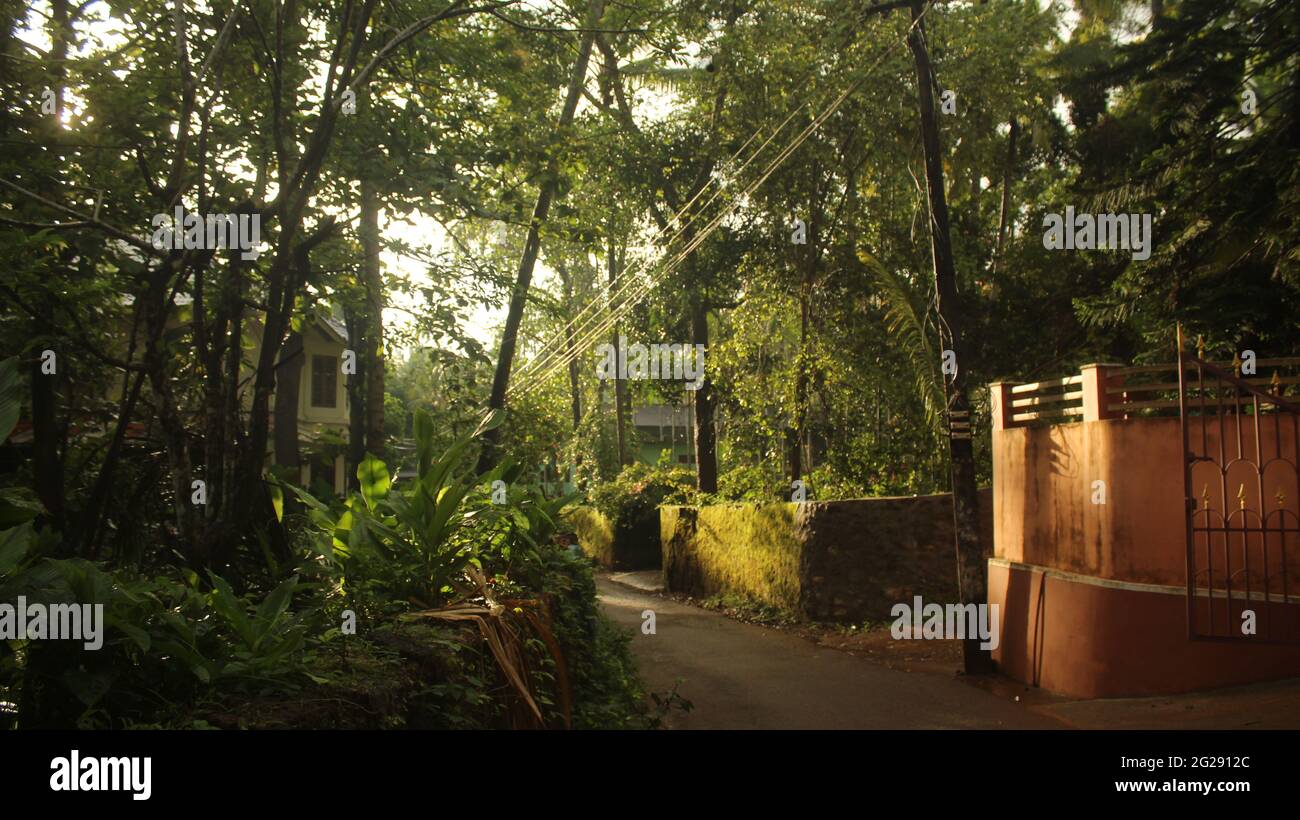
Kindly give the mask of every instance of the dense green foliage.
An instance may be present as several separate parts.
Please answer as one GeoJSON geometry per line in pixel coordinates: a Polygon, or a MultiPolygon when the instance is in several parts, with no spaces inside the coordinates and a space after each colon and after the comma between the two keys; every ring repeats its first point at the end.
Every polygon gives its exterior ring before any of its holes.
{"type": "MultiPolygon", "coordinates": [[[[854,0],[301,1],[0,2],[0,600],[103,602],[111,625],[100,653],[20,640],[0,646],[0,716],[27,725],[239,725],[238,714],[274,716],[285,691],[368,705],[321,719],[344,725],[629,725],[639,702],[626,644],[596,613],[590,569],[557,544],[560,510],[575,492],[603,514],[636,563],[656,561],[655,518],[660,505],[926,493],[950,489],[940,328],[909,10],[854,0]],[[599,344],[703,345],[701,380],[598,377],[599,344]],[[176,211],[258,218],[258,250],[155,242],[158,220],[176,211]],[[476,437],[497,374],[505,374],[505,417],[489,450],[476,437]],[[325,338],[341,361],[318,372],[304,345],[325,338]],[[664,465],[634,464],[663,445],[664,465]],[[494,325],[512,303],[521,325],[494,325]],[[345,610],[359,619],[356,635],[342,633],[345,610]]],[[[1089,362],[1170,362],[1176,322],[1217,360],[1249,347],[1263,359],[1295,354],[1300,337],[1300,22],[1293,0],[924,2],[924,41],[939,89],[938,148],[964,326],[959,369],[969,385],[979,479],[991,477],[987,382],[1060,377],[1089,362]],[[1151,216],[1153,252],[1049,250],[1044,217],[1067,210],[1151,216]]]]}
{"type": "Polygon", "coordinates": [[[697,508],[677,507],[664,510],[661,522],[665,571],[670,577],[671,588],[701,597],[727,595],[789,614],[801,612],[803,544],[795,525],[796,504],[788,503],[712,505],[697,508]]]}
{"type": "Polygon", "coordinates": [[[567,499],[549,500],[526,488],[498,505],[487,492],[499,471],[479,482],[464,476],[461,461],[470,436],[440,455],[434,453],[430,418],[417,415],[419,469],[410,487],[391,487],[387,467],[372,457],[360,467],[360,492],[330,505],[292,487],[303,504],[300,563],[271,589],[237,592],[220,575],[185,572],[145,576],[128,569],[108,571],[87,560],[49,558],[55,547],[50,531],[36,532],[30,519],[0,532],[0,599],[104,606],[103,647],[91,653],[68,641],[8,640],[0,651],[0,714],[5,724],[30,727],[247,726],[308,726],[462,728],[519,725],[515,699],[499,693],[509,675],[497,665],[515,661],[541,713],[540,725],[631,729],[655,720],[646,711],[626,640],[597,610],[591,567],[555,541],[557,514],[567,499]],[[521,635],[517,653],[509,661],[491,652],[478,633],[455,621],[412,621],[431,606],[478,601],[485,621],[509,617],[495,601],[508,598],[515,612],[534,604],[545,617],[519,621],[499,635],[521,635]],[[318,699],[352,704],[321,716],[293,706],[318,699]]]}

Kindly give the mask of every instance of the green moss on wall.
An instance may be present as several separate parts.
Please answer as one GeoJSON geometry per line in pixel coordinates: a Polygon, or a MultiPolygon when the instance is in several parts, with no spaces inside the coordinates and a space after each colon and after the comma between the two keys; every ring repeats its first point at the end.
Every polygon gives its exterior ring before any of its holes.
{"type": "Polygon", "coordinates": [[[566,509],[564,516],[572,525],[583,553],[605,567],[614,566],[614,531],[609,519],[595,508],[583,506],[574,506],[566,509]]]}
{"type": "Polygon", "coordinates": [[[721,505],[702,507],[663,507],[660,521],[666,581],[668,590],[700,596],[723,593],[743,596],[791,613],[799,612],[801,591],[800,564],[802,546],[795,534],[795,516],[798,505],[791,503],[721,505]]]}

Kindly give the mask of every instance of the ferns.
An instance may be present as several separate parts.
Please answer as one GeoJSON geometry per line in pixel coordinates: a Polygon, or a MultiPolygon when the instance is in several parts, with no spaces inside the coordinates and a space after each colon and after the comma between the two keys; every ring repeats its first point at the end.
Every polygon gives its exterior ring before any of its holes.
{"type": "Polygon", "coordinates": [[[940,374],[935,366],[939,358],[931,331],[926,322],[926,309],[911,286],[898,273],[887,270],[876,258],[860,250],[857,256],[878,287],[884,305],[887,330],[905,352],[913,370],[917,392],[923,403],[927,425],[938,431],[942,423],[945,401],[940,374]]]}

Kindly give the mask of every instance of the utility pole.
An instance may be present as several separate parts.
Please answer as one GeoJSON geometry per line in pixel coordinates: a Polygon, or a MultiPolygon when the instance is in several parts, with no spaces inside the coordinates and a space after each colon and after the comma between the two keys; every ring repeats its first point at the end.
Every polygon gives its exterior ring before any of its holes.
{"type": "MultiPolygon", "coordinates": [[[[932,256],[936,289],[941,348],[952,353],[957,367],[945,380],[949,431],[949,447],[960,601],[964,604],[987,604],[987,576],[981,531],[972,443],[972,430],[962,354],[963,319],[958,299],[937,121],[933,97],[934,77],[925,42],[922,16],[925,3],[915,0],[910,5],[912,27],[907,38],[915,65],[929,207],[932,256]]],[[[964,642],[964,663],[967,674],[992,672],[992,653],[979,647],[980,638],[967,636],[964,642]]]]}
{"type": "MultiPolygon", "coordinates": [[[[952,489],[959,597],[962,604],[987,604],[987,579],[986,558],[982,539],[972,442],[973,433],[962,355],[963,320],[958,297],[934,96],[935,78],[925,41],[923,15],[936,0],[891,0],[866,9],[867,15],[908,8],[912,24],[907,39],[913,58],[918,88],[918,113],[922,135],[934,275],[941,351],[956,364],[955,371],[945,375],[949,437],[950,476],[952,489]]],[[[963,648],[965,673],[982,674],[993,671],[991,652],[981,649],[979,637],[966,637],[963,648]]]]}

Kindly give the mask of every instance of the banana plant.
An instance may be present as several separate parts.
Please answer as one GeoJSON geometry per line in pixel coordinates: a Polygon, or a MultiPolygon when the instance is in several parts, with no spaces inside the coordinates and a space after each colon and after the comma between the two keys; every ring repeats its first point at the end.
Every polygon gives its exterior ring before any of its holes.
{"type": "Polygon", "coordinates": [[[473,433],[462,438],[440,455],[434,452],[434,423],[425,411],[417,411],[413,424],[417,446],[417,476],[409,485],[394,486],[387,464],[369,453],[357,468],[360,490],[348,499],[340,515],[298,487],[289,487],[307,506],[309,516],[328,537],[329,544],[320,553],[343,566],[344,584],[349,575],[367,578],[422,606],[433,606],[459,591],[468,595],[472,588],[463,582],[466,568],[478,565],[477,546],[481,541],[466,534],[467,525],[481,519],[484,508],[467,502],[467,496],[478,486],[500,479],[512,482],[520,470],[507,462],[478,477],[457,472],[475,438],[501,424],[500,412],[488,416],[473,433]]]}

